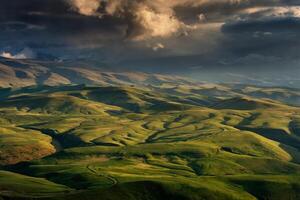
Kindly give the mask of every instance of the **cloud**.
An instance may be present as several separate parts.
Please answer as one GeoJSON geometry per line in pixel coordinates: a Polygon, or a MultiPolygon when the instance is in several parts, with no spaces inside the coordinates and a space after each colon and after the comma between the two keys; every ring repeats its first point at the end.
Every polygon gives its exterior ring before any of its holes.
{"type": "Polygon", "coordinates": [[[68,0],[68,1],[74,10],[78,12],[83,15],[91,16],[93,15],[97,15],[97,11],[100,6],[100,1],[98,0],[68,0]]]}
{"type": "Polygon", "coordinates": [[[152,47],[153,52],[154,51],[157,51],[161,49],[164,49],[165,47],[162,43],[158,43],[156,44],[152,47]]]}
{"type": "Polygon", "coordinates": [[[288,6],[290,7],[284,6],[277,6],[273,7],[255,7],[250,9],[246,9],[245,12],[246,13],[251,14],[255,14],[258,18],[259,16],[272,17],[300,17],[300,6],[288,6]]]}
{"type": "Polygon", "coordinates": [[[169,37],[189,27],[177,17],[172,6],[167,4],[160,0],[147,1],[129,0],[123,0],[119,1],[115,0],[110,0],[106,2],[105,10],[105,14],[122,19],[128,23],[126,34],[127,38],[129,38],[138,41],[144,40],[156,37],[162,37],[160,38],[169,37]]]}
{"type": "Polygon", "coordinates": [[[31,59],[35,58],[35,55],[33,51],[28,48],[24,48],[22,51],[16,54],[13,54],[9,52],[5,52],[5,51],[0,54],[0,58],[1,57],[12,59],[31,59]]]}
{"type": "MultiPolygon", "coordinates": [[[[157,57],[187,56],[196,55],[194,60],[200,59],[192,65],[210,65],[213,61],[218,62],[225,57],[235,60],[252,55],[261,55],[267,57],[290,57],[298,57],[299,41],[299,0],[42,0],[28,0],[24,1],[16,0],[2,1],[0,9],[0,49],[18,49],[29,46],[35,52],[49,53],[58,56],[68,54],[72,57],[85,56],[89,58],[92,56],[106,60],[120,60],[145,59],[157,57]]],[[[18,55],[13,51],[8,51],[4,56],[11,57],[18,55]]],[[[259,62],[266,62],[263,58],[259,62]]],[[[187,65],[185,61],[182,65],[187,65]]]]}
{"type": "Polygon", "coordinates": [[[233,19],[242,15],[260,12],[263,11],[267,12],[268,9],[276,9],[272,14],[289,13],[299,14],[299,10],[289,10],[289,8],[276,8],[276,6],[285,5],[284,0],[66,0],[71,6],[71,8],[80,14],[86,16],[98,16],[102,19],[113,18],[118,19],[122,22],[126,38],[127,38],[137,41],[141,41],[154,38],[166,38],[179,35],[187,35],[188,32],[202,28],[201,23],[208,23],[225,22],[226,20],[233,19]]]}
{"type": "MultiPolygon", "coordinates": [[[[199,0],[195,1],[191,0],[128,0],[94,0],[90,1],[86,0],[69,0],[69,1],[74,9],[75,7],[77,12],[83,15],[94,16],[107,16],[119,19],[126,23],[126,37],[136,41],[140,41],[157,37],[164,38],[170,37],[177,34],[185,34],[186,32],[200,28],[199,23],[206,21],[205,14],[201,13],[197,13],[189,23],[181,19],[176,12],[176,8],[180,6],[189,7],[191,8],[207,4],[209,0],[199,0]],[[195,21],[192,24],[191,21],[195,21]]],[[[224,2],[230,4],[236,4],[240,2],[240,0],[223,0],[224,2]]]]}
{"type": "Polygon", "coordinates": [[[202,23],[221,23],[237,15],[242,11],[248,9],[267,7],[283,4],[283,0],[43,0],[42,4],[39,0],[28,0],[20,2],[17,0],[11,0],[3,3],[0,9],[0,12],[5,14],[0,15],[0,19],[9,17],[11,21],[20,21],[24,23],[31,24],[47,28],[47,31],[54,34],[58,33],[62,35],[67,33],[72,37],[76,34],[80,35],[87,32],[96,35],[106,34],[107,30],[114,34],[121,35],[128,40],[139,41],[144,41],[150,39],[163,38],[169,38],[173,36],[188,35],[187,33],[203,28],[202,23]]]}

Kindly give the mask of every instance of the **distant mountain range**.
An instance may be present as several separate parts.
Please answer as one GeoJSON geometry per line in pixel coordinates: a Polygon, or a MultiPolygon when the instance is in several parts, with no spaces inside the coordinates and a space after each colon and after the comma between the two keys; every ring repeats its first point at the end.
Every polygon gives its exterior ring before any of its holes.
{"type": "Polygon", "coordinates": [[[258,83],[258,85],[239,83],[240,82],[228,83],[214,83],[198,82],[181,76],[150,73],[117,69],[100,62],[97,63],[84,60],[68,61],[63,61],[21,60],[17,60],[0,58],[0,88],[19,88],[37,86],[56,86],[71,85],[110,86],[133,86],[159,87],[162,92],[176,94],[184,90],[185,95],[196,94],[213,97],[223,96],[230,97],[237,97],[246,98],[250,97],[262,99],[266,98],[292,105],[300,106],[300,89],[284,87],[268,87],[258,83]]]}
{"type": "Polygon", "coordinates": [[[192,82],[184,78],[177,76],[170,76],[158,74],[154,74],[124,70],[116,70],[106,67],[105,64],[99,63],[94,64],[78,61],[57,61],[17,60],[0,58],[0,87],[6,88],[7,87],[23,87],[37,85],[45,85],[54,86],[70,84],[79,84],[102,85],[118,85],[123,84],[128,85],[132,84],[139,85],[148,85],[146,84],[159,85],[169,83],[184,84],[188,83],[191,84],[192,82]]]}

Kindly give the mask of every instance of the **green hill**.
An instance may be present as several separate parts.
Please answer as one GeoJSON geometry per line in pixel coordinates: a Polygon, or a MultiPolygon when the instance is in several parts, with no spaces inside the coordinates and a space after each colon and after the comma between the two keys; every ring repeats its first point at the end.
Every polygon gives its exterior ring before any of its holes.
{"type": "Polygon", "coordinates": [[[98,86],[76,85],[52,86],[34,86],[22,88],[0,89],[0,96],[0,182],[0,198],[7,199],[97,199],[100,197],[108,200],[123,199],[149,199],[153,200],[168,199],[187,199],[191,200],[210,199],[265,199],[278,200],[287,199],[298,200],[300,195],[300,167],[299,108],[278,99],[248,95],[244,92],[240,92],[235,88],[231,89],[226,85],[212,85],[206,84],[177,86],[167,82],[162,86],[98,86]]]}

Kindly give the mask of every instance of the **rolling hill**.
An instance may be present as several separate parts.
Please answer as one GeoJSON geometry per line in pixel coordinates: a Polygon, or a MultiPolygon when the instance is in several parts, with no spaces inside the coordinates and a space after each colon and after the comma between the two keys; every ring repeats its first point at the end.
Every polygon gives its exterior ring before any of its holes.
{"type": "MultiPolygon", "coordinates": [[[[95,194],[101,195],[103,199],[119,199],[123,197],[130,199],[161,199],[165,198],[182,199],[298,199],[300,184],[300,157],[299,116],[300,110],[296,105],[285,103],[285,99],[254,95],[243,89],[231,88],[227,85],[203,84],[169,84],[147,86],[139,85],[93,85],[34,86],[19,88],[4,88],[0,90],[0,149],[1,153],[0,196],[5,199],[28,199],[32,198],[53,199],[96,199],[95,194]],[[10,180],[19,184],[11,184],[5,180],[10,180]]],[[[286,92],[295,92],[286,88],[286,92]]]]}
{"type": "Polygon", "coordinates": [[[190,200],[213,199],[245,199],[296,200],[300,198],[300,110],[298,102],[299,92],[296,88],[264,87],[249,85],[196,83],[179,77],[128,72],[109,72],[84,66],[80,68],[68,68],[65,62],[62,66],[49,67],[49,62],[43,63],[35,61],[15,61],[2,59],[0,78],[1,87],[0,92],[0,199],[90,199],[116,200],[121,199],[137,200],[184,199],[190,200]]]}

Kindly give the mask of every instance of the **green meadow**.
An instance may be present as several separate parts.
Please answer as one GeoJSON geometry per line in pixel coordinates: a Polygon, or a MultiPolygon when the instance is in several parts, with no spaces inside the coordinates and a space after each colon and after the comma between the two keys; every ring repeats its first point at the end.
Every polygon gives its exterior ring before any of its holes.
{"type": "Polygon", "coordinates": [[[0,199],[51,199],[90,200],[94,199],[113,200],[125,199],[132,200],[158,200],[163,199],[204,200],[245,200],[295,200],[300,199],[300,112],[298,101],[300,91],[288,88],[261,88],[253,86],[196,84],[188,85],[161,84],[160,86],[93,86],[81,85],[59,86],[38,86],[16,89],[0,89],[0,199]]]}

